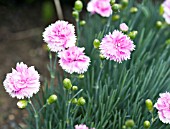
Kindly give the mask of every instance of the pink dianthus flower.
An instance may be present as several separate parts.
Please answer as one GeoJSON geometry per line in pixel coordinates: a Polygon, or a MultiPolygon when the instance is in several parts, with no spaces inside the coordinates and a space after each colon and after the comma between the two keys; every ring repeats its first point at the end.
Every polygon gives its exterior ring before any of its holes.
{"type": "Polygon", "coordinates": [[[65,21],[56,21],[56,22],[48,26],[43,33],[44,40],[48,45],[49,49],[54,52],[56,52],[64,50],[65,48],[69,48],[70,47],[75,46],[76,41],[75,30],[74,26],[65,21]]]}
{"type": "Polygon", "coordinates": [[[128,36],[117,30],[115,30],[111,33],[110,33],[103,38],[100,46],[101,54],[103,54],[103,56],[107,59],[113,60],[120,63],[124,60],[130,59],[131,50],[132,51],[133,51],[135,47],[135,44],[134,46],[133,42],[128,36]]]}
{"type": "Polygon", "coordinates": [[[158,111],[159,118],[163,123],[170,124],[170,93],[168,92],[164,93],[162,93],[160,94],[160,98],[159,98],[154,106],[158,111]]]}
{"type": "Polygon", "coordinates": [[[164,17],[166,22],[169,24],[170,24],[170,0],[165,0],[162,5],[164,10],[163,17],[164,17]]]}
{"type": "Polygon", "coordinates": [[[3,84],[5,88],[6,92],[8,92],[13,98],[16,97],[19,99],[29,98],[33,96],[33,94],[36,94],[39,90],[40,84],[39,80],[40,76],[36,70],[35,70],[34,66],[28,67],[27,66],[27,65],[22,62],[21,63],[17,63],[16,68],[17,69],[12,69],[12,73],[8,73],[5,80],[4,80],[3,84]]]}
{"type": "MultiPolygon", "coordinates": [[[[89,129],[86,125],[81,124],[79,125],[75,125],[75,129],[89,129]]],[[[90,129],[95,129],[96,128],[92,128],[90,129]]]]}
{"type": "Polygon", "coordinates": [[[90,62],[90,58],[84,54],[84,48],[79,48],[75,46],[73,47],[71,47],[66,50],[59,52],[59,55],[58,55],[60,58],[59,62],[62,68],[67,72],[71,74],[74,72],[80,74],[86,72],[88,68],[90,62]]]}
{"type": "Polygon", "coordinates": [[[88,3],[87,8],[87,10],[93,14],[96,13],[104,17],[109,17],[112,13],[112,9],[110,4],[110,0],[92,0],[88,3]]]}
{"type": "Polygon", "coordinates": [[[128,31],[129,28],[128,27],[125,23],[121,23],[119,27],[121,31],[125,32],[128,31]]]}

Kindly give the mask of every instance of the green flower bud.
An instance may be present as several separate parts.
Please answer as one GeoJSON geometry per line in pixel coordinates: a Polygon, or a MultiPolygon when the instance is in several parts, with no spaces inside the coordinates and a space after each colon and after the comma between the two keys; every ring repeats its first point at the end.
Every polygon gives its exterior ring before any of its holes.
{"type": "Polygon", "coordinates": [[[145,122],[144,120],[144,126],[143,124],[144,128],[148,129],[150,127],[150,123],[147,119],[145,122]]]}
{"type": "Polygon", "coordinates": [[[153,104],[151,100],[149,99],[148,98],[145,102],[146,106],[150,113],[151,112],[153,111],[153,104]]]}
{"type": "Polygon", "coordinates": [[[122,129],[126,129],[126,126],[124,125],[123,124],[122,129]]]}
{"type": "Polygon", "coordinates": [[[119,4],[113,4],[112,6],[112,10],[115,12],[117,12],[121,9],[121,5],[119,4]]]}
{"type": "Polygon", "coordinates": [[[78,90],[78,87],[77,86],[73,86],[72,89],[74,91],[78,90]]]}
{"type": "Polygon", "coordinates": [[[120,16],[118,15],[113,15],[112,18],[113,21],[116,21],[120,19],[120,16]]]}
{"type": "Polygon", "coordinates": [[[72,15],[75,19],[78,19],[79,14],[78,11],[74,11],[73,10],[72,15]]]}
{"type": "Polygon", "coordinates": [[[166,45],[170,45],[170,39],[167,39],[165,43],[166,45]]]}
{"type": "Polygon", "coordinates": [[[132,40],[135,39],[138,33],[138,31],[133,31],[128,34],[128,35],[132,40]]]}
{"type": "Polygon", "coordinates": [[[100,41],[98,39],[94,39],[93,43],[94,47],[95,48],[99,48],[100,45],[100,41]]]}
{"type": "Polygon", "coordinates": [[[127,120],[126,119],[125,125],[126,127],[131,128],[135,125],[134,121],[131,119],[127,120]]]}
{"type": "Polygon", "coordinates": [[[162,5],[160,5],[159,10],[159,14],[162,15],[163,15],[164,11],[164,9],[162,5]]]}
{"type": "Polygon", "coordinates": [[[159,28],[161,28],[163,24],[162,23],[161,21],[157,21],[156,23],[156,27],[159,28]]]}
{"type": "Polygon", "coordinates": [[[111,0],[110,3],[112,6],[115,2],[115,0],[111,0]]]}
{"type": "Polygon", "coordinates": [[[50,96],[47,100],[47,102],[49,105],[57,101],[57,96],[54,94],[50,96]]]}
{"type": "Polygon", "coordinates": [[[104,55],[100,54],[99,56],[101,60],[104,60],[105,59],[104,55]]]}
{"type": "Polygon", "coordinates": [[[78,0],[75,2],[74,9],[80,12],[82,10],[83,6],[83,5],[82,1],[78,0]]]}
{"type": "Polygon", "coordinates": [[[83,73],[82,75],[81,73],[78,77],[79,79],[83,79],[84,77],[83,73]]]}
{"type": "Polygon", "coordinates": [[[130,12],[131,13],[137,13],[138,12],[138,8],[134,7],[131,7],[130,12]]]}
{"type": "Polygon", "coordinates": [[[80,25],[83,26],[87,23],[85,22],[87,21],[83,20],[81,22],[80,20],[80,25]]]}
{"type": "Polygon", "coordinates": [[[80,97],[77,102],[77,105],[82,106],[86,103],[85,99],[82,97],[80,97]]]}
{"type": "Polygon", "coordinates": [[[122,6],[123,8],[127,7],[129,1],[127,0],[121,0],[122,6]]]}
{"type": "Polygon", "coordinates": [[[24,100],[19,100],[17,103],[18,108],[23,109],[27,107],[28,101],[24,100]]]}
{"type": "Polygon", "coordinates": [[[77,98],[73,98],[71,102],[74,104],[77,104],[78,100],[77,102],[77,98]]]}
{"type": "Polygon", "coordinates": [[[66,78],[63,80],[63,82],[64,88],[68,90],[72,88],[72,84],[70,79],[66,78]]]}

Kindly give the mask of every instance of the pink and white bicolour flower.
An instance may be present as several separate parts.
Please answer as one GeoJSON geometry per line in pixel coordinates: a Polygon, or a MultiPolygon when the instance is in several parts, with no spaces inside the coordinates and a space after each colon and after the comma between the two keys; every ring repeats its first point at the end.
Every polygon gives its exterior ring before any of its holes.
{"type": "MultiPolygon", "coordinates": [[[[82,124],[78,125],[75,125],[75,129],[89,129],[86,125],[82,124]]],[[[90,129],[94,129],[96,128],[92,128],[90,129]]]]}
{"type": "Polygon", "coordinates": [[[102,16],[103,17],[109,17],[112,13],[112,9],[110,4],[110,0],[91,0],[88,4],[87,6],[87,10],[93,14],[97,13],[98,14],[102,16]]]}
{"type": "Polygon", "coordinates": [[[75,72],[76,73],[80,74],[86,72],[90,63],[90,59],[89,57],[85,55],[83,51],[85,50],[84,48],[80,48],[76,46],[72,47],[71,47],[66,50],[62,51],[58,53],[59,59],[60,57],[59,63],[63,69],[67,72],[71,74],[75,72]]]}
{"type": "Polygon", "coordinates": [[[170,93],[168,92],[164,93],[161,93],[160,95],[160,99],[159,97],[157,101],[154,106],[154,108],[155,106],[158,111],[158,114],[159,118],[163,123],[170,124],[170,93]]]}
{"type": "Polygon", "coordinates": [[[103,38],[100,46],[101,54],[107,59],[113,60],[120,63],[124,60],[130,59],[131,51],[133,51],[135,48],[135,44],[134,46],[133,42],[128,36],[117,30],[115,30],[111,33],[110,33],[103,38]]]}
{"type": "Polygon", "coordinates": [[[6,76],[5,80],[4,80],[3,84],[5,88],[6,92],[8,92],[13,98],[16,97],[19,99],[29,98],[33,96],[33,94],[35,94],[39,91],[40,83],[39,78],[40,80],[40,75],[38,73],[35,69],[34,66],[28,67],[27,66],[27,65],[22,62],[21,63],[17,63],[16,68],[17,69],[12,69],[12,73],[8,73],[6,76]]]}
{"type": "Polygon", "coordinates": [[[59,20],[52,24],[47,27],[43,33],[43,38],[44,38],[43,40],[47,43],[50,50],[54,52],[56,52],[64,50],[67,48],[74,46],[75,46],[76,40],[75,31],[75,27],[71,24],[69,24],[69,23],[65,21],[61,21],[59,20]]]}
{"type": "Polygon", "coordinates": [[[121,23],[119,26],[120,30],[124,32],[127,32],[129,28],[128,27],[125,23],[121,23]]]}
{"type": "Polygon", "coordinates": [[[169,24],[170,24],[170,0],[165,0],[162,5],[164,10],[163,17],[164,17],[166,22],[169,24]]]}

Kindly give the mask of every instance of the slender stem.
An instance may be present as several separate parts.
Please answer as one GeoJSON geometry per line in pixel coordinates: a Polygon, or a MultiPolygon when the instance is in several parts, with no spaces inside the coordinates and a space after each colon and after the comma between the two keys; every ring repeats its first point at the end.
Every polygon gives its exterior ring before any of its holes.
{"type": "Polygon", "coordinates": [[[63,14],[60,2],[60,0],[54,0],[55,5],[58,17],[60,20],[63,20],[63,14]]]}
{"type": "Polygon", "coordinates": [[[40,108],[42,109],[39,109],[38,113],[40,113],[47,105],[47,103],[40,108]]]}
{"type": "Polygon", "coordinates": [[[80,33],[79,18],[79,14],[78,17],[76,20],[76,24],[77,36],[77,47],[79,45],[80,33]]]}
{"type": "Polygon", "coordinates": [[[31,101],[31,99],[28,99],[28,101],[30,104],[34,112],[34,115],[36,123],[36,129],[39,129],[38,121],[38,117],[39,117],[37,112],[34,106],[31,101]]]}

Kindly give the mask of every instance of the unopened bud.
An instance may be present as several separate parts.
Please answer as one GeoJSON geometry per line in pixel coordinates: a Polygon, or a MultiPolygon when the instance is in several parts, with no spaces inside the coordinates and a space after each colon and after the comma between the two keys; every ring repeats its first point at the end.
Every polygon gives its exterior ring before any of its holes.
{"type": "Polygon", "coordinates": [[[85,22],[87,21],[83,20],[81,22],[80,20],[80,25],[83,26],[87,23],[85,22]]]}
{"type": "Polygon", "coordinates": [[[101,60],[104,60],[105,58],[103,54],[100,54],[99,56],[101,60]]]}
{"type": "Polygon", "coordinates": [[[131,128],[135,125],[134,121],[131,119],[127,120],[126,119],[125,125],[126,127],[131,128]]]}
{"type": "Polygon", "coordinates": [[[116,21],[120,19],[120,17],[117,13],[117,15],[113,15],[112,18],[113,21],[116,21]]]}
{"type": "Polygon", "coordinates": [[[127,0],[121,0],[122,6],[123,8],[127,7],[129,1],[127,0]]]}
{"type": "Polygon", "coordinates": [[[157,21],[156,23],[156,27],[159,28],[161,28],[163,24],[162,23],[161,21],[157,21]]]}
{"type": "Polygon", "coordinates": [[[147,121],[144,121],[144,128],[148,129],[150,127],[150,123],[147,119],[147,121]]]}
{"type": "Polygon", "coordinates": [[[115,0],[111,0],[110,3],[112,6],[115,2],[115,0]]]}
{"type": "Polygon", "coordinates": [[[131,13],[137,13],[138,12],[138,8],[134,7],[131,7],[130,12],[131,13]]]}
{"type": "Polygon", "coordinates": [[[78,90],[78,87],[77,86],[73,86],[72,89],[74,91],[78,90]]]}
{"type": "Polygon", "coordinates": [[[64,88],[68,90],[71,89],[72,85],[71,80],[67,78],[66,77],[63,81],[64,88]]]}
{"type": "Polygon", "coordinates": [[[84,77],[83,73],[82,75],[81,73],[78,77],[78,78],[83,79],[84,77]]]}
{"type": "Polygon", "coordinates": [[[148,98],[145,102],[146,106],[150,113],[151,112],[153,111],[153,104],[151,100],[149,99],[148,98]]]}
{"type": "Polygon", "coordinates": [[[82,1],[78,0],[75,2],[74,9],[80,12],[82,10],[83,6],[83,5],[82,1]]]}
{"type": "Polygon", "coordinates": [[[54,94],[50,96],[47,100],[47,102],[49,105],[57,101],[57,96],[54,94]]]}
{"type": "Polygon", "coordinates": [[[123,124],[122,129],[126,129],[126,126],[124,125],[123,124]]]}
{"type": "Polygon", "coordinates": [[[160,5],[159,10],[159,14],[162,15],[163,15],[164,11],[164,9],[162,5],[160,5]]]}
{"type": "Polygon", "coordinates": [[[78,11],[74,11],[73,10],[72,15],[75,19],[77,19],[79,15],[78,11]]]}
{"type": "Polygon", "coordinates": [[[74,104],[77,104],[78,100],[77,102],[77,98],[73,98],[71,102],[74,104]]]}
{"type": "Polygon", "coordinates": [[[28,102],[25,100],[19,100],[17,103],[18,108],[23,109],[27,107],[28,102]]]}
{"type": "Polygon", "coordinates": [[[77,102],[77,105],[82,106],[86,103],[85,99],[82,97],[80,97],[77,102]]]}
{"type": "Polygon", "coordinates": [[[132,40],[135,39],[138,33],[138,31],[133,31],[128,34],[128,35],[132,40]]]}
{"type": "Polygon", "coordinates": [[[97,39],[96,38],[93,42],[94,48],[99,48],[100,44],[100,41],[97,39]]]}
{"type": "Polygon", "coordinates": [[[119,12],[120,8],[121,10],[121,5],[120,4],[116,4],[116,3],[112,5],[112,10],[115,12],[119,12]]]}

